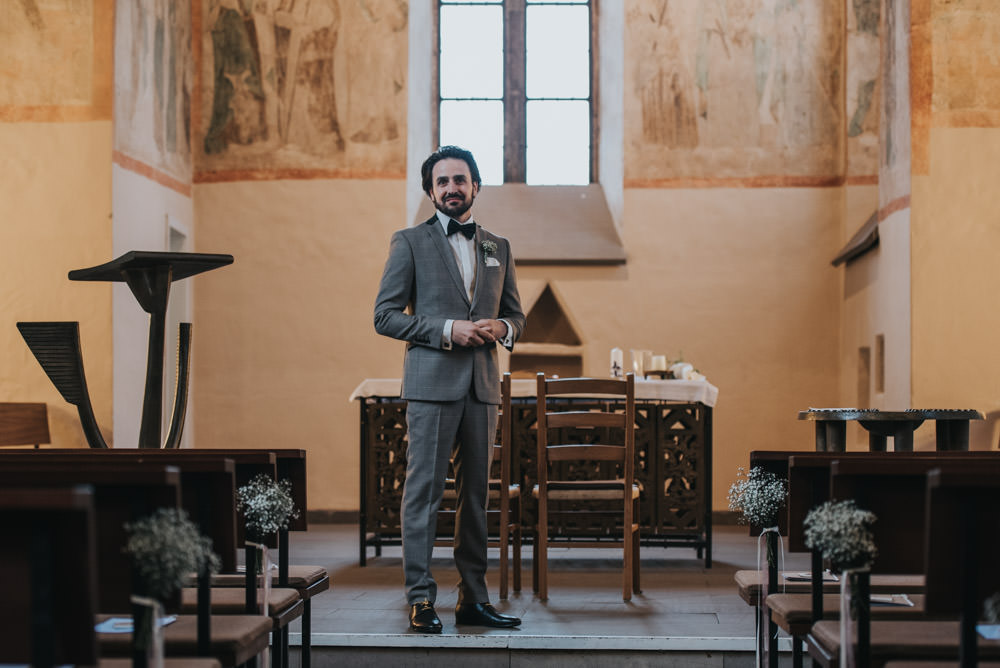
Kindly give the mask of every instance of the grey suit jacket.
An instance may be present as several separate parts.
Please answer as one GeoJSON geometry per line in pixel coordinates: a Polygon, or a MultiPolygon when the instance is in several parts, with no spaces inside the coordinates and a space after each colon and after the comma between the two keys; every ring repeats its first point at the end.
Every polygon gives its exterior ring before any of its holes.
{"type": "Polygon", "coordinates": [[[454,401],[464,397],[472,386],[480,402],[500,404],[500,382],[495,342],[472,348],[455,345],[449,351],[441,347],[445,320],[505,319],[513,326],[512,342],[521,335],[525,322],[517,288],[513,259],[508,241],[477,226],[475,240],[477,270],[473,299],[470,303],[453,253],[434,216],[424,223],[394,233],[374,308],[374,326],[379,334],[406,341],[402,389],[402,399],[434,401],[454,401]],[[499,265],[487,266],[482,242],[491,240],[497,247],[491,255],[499,265]]]}

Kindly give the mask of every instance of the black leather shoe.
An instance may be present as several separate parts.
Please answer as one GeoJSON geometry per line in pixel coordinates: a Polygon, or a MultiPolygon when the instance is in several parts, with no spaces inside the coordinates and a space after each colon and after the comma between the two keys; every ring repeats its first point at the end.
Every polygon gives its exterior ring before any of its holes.
{"type": "Polygon", "coordinates": [[[499,628],[512,628],[521,625],[521,618],[500,614],[490,603],[460,603],[455,610],[455,618],[456,624],[481,626],[499,628]]]}
{"type": "Polygon", "coordinates": [[[442,624],[435,611],[432,603],[427,600],[423,600],[411,605],[410,612],[410,629],[416,632],[440,634],[442,631],[442,624]]]}

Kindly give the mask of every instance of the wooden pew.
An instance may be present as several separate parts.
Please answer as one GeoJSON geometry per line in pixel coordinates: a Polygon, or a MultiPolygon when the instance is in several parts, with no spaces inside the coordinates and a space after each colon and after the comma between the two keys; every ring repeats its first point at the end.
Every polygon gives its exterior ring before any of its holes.
{"type": "MultiPolygon", "coordinates": [[[[788,480],[789,494],[785,511],[779,519],[779,528],[784,522],[790,552],[808,552],[804,539],[803,522],[809,510],[830,498],[830,470],[834,461],[891,462],[938,460],[945,456],[958,461],[998,459],[1000,452],[934,452],[872,453],[868,452],[830,453],[775,451],[753,451],[750,458],[751,467],[760,466],[788,480]]],[[[822,576],[822,561],[820,555],[813,554],[811,568],[813,583],[781,583],[781,593],[767,597],[766,608],[771,612],[769,617],[762,608],[758,612],[759,622],[767,626],[770,620],[793,637],[793,666],[800,666],[802,662],[800,638],[806,634],[815,620],[824,617],[824,609],[835,615],[838,611],[836,606],[839,583],[819,583],[822,576]]],[[[883,594],[910,594],[917,610],[921,610],[923,583],[922,570],[909,568],[900,571],[880,569],[881,574],[872,577],[872,592],[883,594]]],[[[766,585],[763,576],[755,571],[738,571],[736,577],[739,593],[749,603],[759,605],[766,585]]],[[[915,610],[884,607],[872,611],[876,618],[913,616],[915,610]]],[[[765,629],[773,637],[773,629],[765,629]]]]}
{"type": "MultiPolygon", "coordinates": [[[[129,599],[133,579],[130,561],[122,549],[126,540],[125,523],[144,517],[159,507],[177,507],[179,503],[180,476],[177,469],[169,466],[137,467],[106,461],[61,463],[34,459],[22,462],[4,462],[0,469],[0,488],[24,490],[41,486],[87,484],[94,487],[100,611],[126,615],[131,608],[129,599]]],[[[266,646],[271,623],[267,617],[243,615],[214,619],[209,652],[224,665],[238,665],[252,659],[266,646]]],[[[198,621],[196,616],[180,615],[178,621],[165,627],[165,645],[168,655],[194,655],[198,648],[198,621]]],[[[97,635],[101,655],[128,657],[131,653],[131,634],[101,634],[97,635]]],[[[176,608],[176,603],[168,603],[168,609],[176,608]]]]}
{"type": "MultiPolygon", "coordinates": [[[[761,637],[770,640],[759,648],[769,666],[776,666],[777,626],[793,636],[793,667],[802,666],[802,647],[799,637],[808,632],[814,620],[822,616],[824,596],[834,597],[840,584],[821,581],[823,571],[821,558],[815,553],[811,559],[812,582],[788,581],[780,574],[778,583],[768,584],[766,572],[739,570],[735,576],[739,596],[757,609],[757,622],[763,630],[761,637]],[[766,593],[769,588],[777,592],[780,586],[780,593],[766,593]]],[[[802,521],[810,508],[826,500],[829,494],[828,483],[829,466],[836,458],[873,457],[873,453],[818,453],[811,451],[751,451],[750,468],[760,467],[788,481],[788,496],[784,511],[779,514],[779,531],[788,538],[788,552],[807,552],[802,531],[802,521]],[[796,457],[801,467],[796,476],[790,474],[790,463],[796,457]]],[[[908,576],[885,575],[877,577],[871,584],[874,593],[918,592],[922,590],[924,580],[908,576]]],[[[759,534],[761,527],[751,527],[751,535],[759,534]]],[[[896,456],[896,453],[875,453],[874,456],[896,456]]]]}
{"type": "MultiPolygon", "coordinates": [[[[0,585],[4,593],[4,604],[0,616],[5,642],[0,645],[0,662],[36,665],[96,665],[100,668],[130,668],[132,659],[98,659],[95,623],[97,604],[95,529],[92,487],[81,485],[64,487],[10,488],[0,490],[0,522],[4,527],[4,540],[0,545],[0,585]]],[[[222,668],[216,659],[186,657],[165,660],[165,668],[222,668]]]]}
{"type": "Polygon", "coordinates": [[[97,610],[96,585],[96,553],[93,533],[93,492],[88,486],[24,489],[0,488],[0,523],[4,537],[0,544],[0,588],[4,593],[4,604],[0,608],[0,626],[3,630],[5,641],[0,644],[0,664],[16,663],[38,665],[81,664],[92,665],[97,662],[97,646],[94,631],[94,616],[97,610]],[[73,601],[73,605],[60,605],[61,601],[73,601]]]}
{"type": "MultiPolygon", "coordinates": [[[[975,624],[983,599],[1000,588],[1000,571],[994,566],[1000,553],[1000,536],[997,531],[1000,512],[1000,460],[968,462],[949,459],[938,462],[923,462],[924,473],[910,461],[895,470],[863,471],[857,462],[839,462],[833,466],[831,484],[836,493],[859,495],[859,505],[882,507],[876,526],[885,525],[876,541],[881,553],[882,545],[902,540],[918,558],[926,574],[926,612],[932,618],[952,617],[950,621],[872,621],[869,629],[871,665],[878,666],[890,659],[948,659],[958,657],[962,666],[976,666],[975,624]],[[917,542],[903,533],[921,531],[917,542]],[[918,487],[923,498],[916,502],[913,489],[918,487]],[[919,516],[919,526],[914,526],[911,516],[919,516]],[[961,612],[961,621],[952,621],[961,612]],[[915,542],[924,549],[913,549],[915,542]]],[[[810,655],[823,666],[839,663],[839,621],[817,621],[808,637],[810,655]]],[[[1000,641],[979,641],[986,658],[1000,659],[1000,641]]],[[[910,558],[899,563],[913,563],[910,558]]]]}
{"type": "MultiPolygon", "coordinates": [[[[186,461],[195,462],[224,458],[234,460],[236,487],[243,486],[259,474],[290,481],[293,501],[300,512],[299,517],[290,522],[289,530],[307,530],[306,452],[300,449],[234,449],[212,448],[184,449],[112,449],[42,449],[38,454],[64,455],[129,459],[137,456],[154,461],[163,461],[183,466],[186,461]]],[[[283,531],[265,541],[269,547],[279,546],[278,574],[273,580],[272,587],[296,589],[302,604],[302,668],[309,668],[311,657],[311,598],[329,589],[330,581],[326,570],[320,566],[290,565],[288,558],[288,532],[283,531]]],[[[246,587],[245,575],[237,573],[224,564],[224,573],[213,577],[212,587],[246,587]]],[[[246,542],[244,523],[241,517],[237,524],[236,544],[241,545],[246,542]]],[[[282,626],[281,655],[287,655],[288,635],[287,626],[282,626]]]]}

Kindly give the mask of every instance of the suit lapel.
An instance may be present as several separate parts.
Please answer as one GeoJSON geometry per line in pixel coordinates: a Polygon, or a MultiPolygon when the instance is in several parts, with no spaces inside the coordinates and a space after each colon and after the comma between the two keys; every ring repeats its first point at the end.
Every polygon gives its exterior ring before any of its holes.
{"type": "Polygon", "coordinates": [[[481,226],[477,225],[476,233],[474,239],[474,246],[473,250],[475,273],[473,292],[472,305],[476,302],[480,291],[480,287],[485,278],[484,254],[480,251],[486,232],[481,226]]]}
{"type": "Polygon", "coordinates": [[[439,223],[436,215],[425,222],[425,230],[434,245],[437,249],[441,257],[442,262],[447,269],[455,285],[466,302],[468,303],[469,301],[457,262],[451,249],[450,245],[447,241],[435,227],[439,223]]]}

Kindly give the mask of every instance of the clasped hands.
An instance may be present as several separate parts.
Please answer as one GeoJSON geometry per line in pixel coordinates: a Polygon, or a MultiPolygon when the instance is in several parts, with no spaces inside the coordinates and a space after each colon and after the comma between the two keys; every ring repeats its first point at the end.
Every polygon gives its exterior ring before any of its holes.
{"type": "Polygon", "coordinates": [[[453,344],[465,347],[472,347],[495,342],[505,337],[507,333],[507,326],[504,322],[494,319],[481,319],[476,321],[462,320],[455,320],[452,325],[451,339],[453,344]]]}

